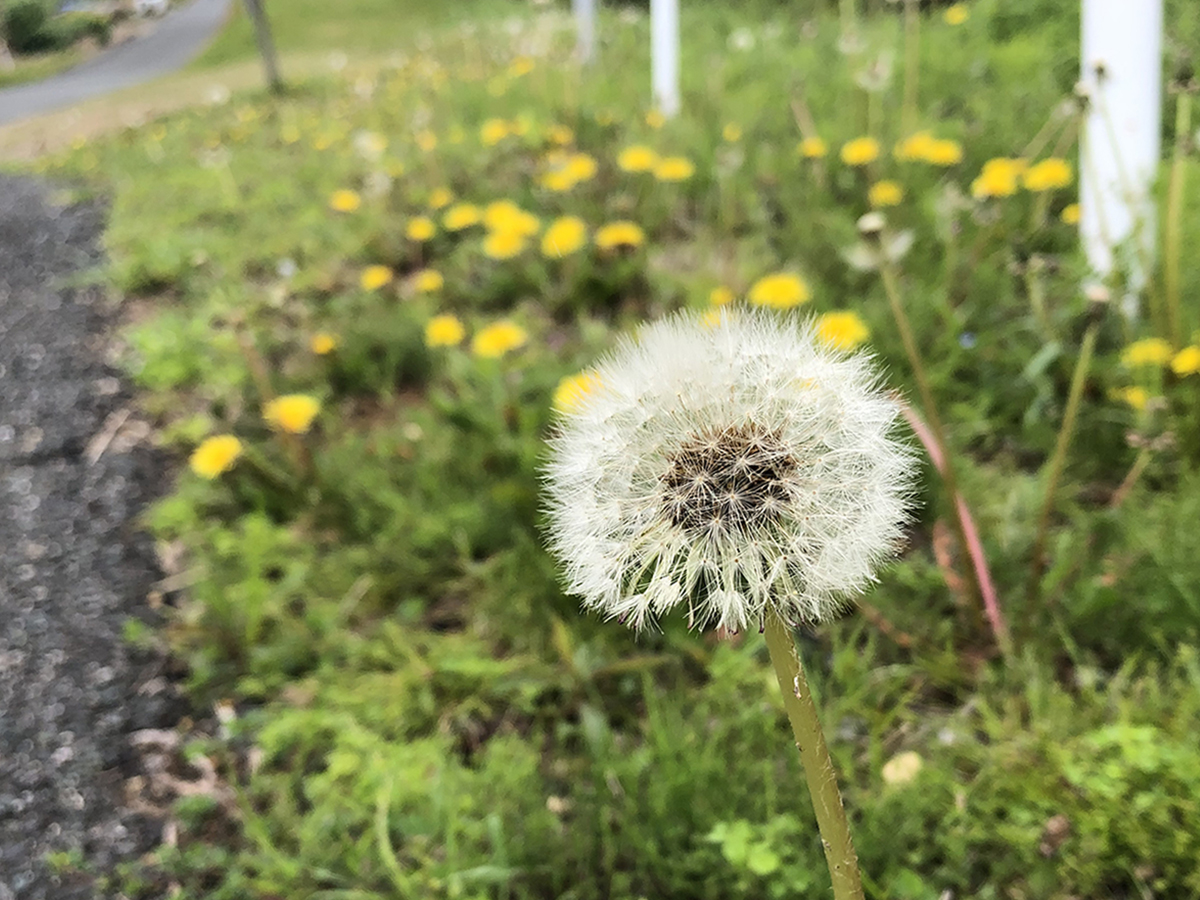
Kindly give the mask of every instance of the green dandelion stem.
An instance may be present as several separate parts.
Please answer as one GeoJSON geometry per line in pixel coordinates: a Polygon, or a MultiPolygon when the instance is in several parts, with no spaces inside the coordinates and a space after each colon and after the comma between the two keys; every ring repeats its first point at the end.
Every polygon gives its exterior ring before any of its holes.
{"type": "Polygon", "coordinates": [[[1182,344],[1182,333],[1180,309],[1180,239],[1185,176],[1186,172],[1185,161],[1191,126],[1191,93],[1185,90],[1179,93],[1176,108],[1175,142],[1170,173],[1164,239],[1164,287],[1166,299],[1169,339],[1176,350],[1182,344]]]}
{"type": "Polygon", "coordinates": [[[1065,412],[1049,467],[1048,479],[1033,543],[1031,571],[1026,600],[1031,603],[1044,567],[1044,550],[1048,527],[1058,483],[1065,463],[1066,454],[1073,436],[1075,423],[1098,332],[1098,325],[1093,323],[1085,334],[1072,378],[1065,412]]]}
{"type": "Polygon", "coordinates": [[[800,756],[829,867],[835,900],[863,900],[864,895],[855,851],[833,764],[823,734],[818,713],[801,665],[798,652],[788,628],[778,616],[769,613],[765,625],[765,639],[800,756]]]}

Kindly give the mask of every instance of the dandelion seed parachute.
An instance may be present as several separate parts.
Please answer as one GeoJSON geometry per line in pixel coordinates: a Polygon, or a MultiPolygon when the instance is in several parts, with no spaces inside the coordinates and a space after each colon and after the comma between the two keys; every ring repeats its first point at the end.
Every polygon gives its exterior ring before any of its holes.
{"type": "Polygon", "coordinates": [[[870,358],[822,347],[810,324],[764,312],[721,311],[714,325],[686,313],[646,326],[636,340],[626,340],[594,369],[593,387],[561,416],[545,470],[551,551],[564,563],[568,587],[588,607],[640,629],[676,606],[686,606],[691,622],[738,630],[761,625],[770,609],[791,623],[827,620],[873,580],[875,569],[898,549],[912,487],[914,456],[894,435],[900,407],[882,391],[870,358]]]}

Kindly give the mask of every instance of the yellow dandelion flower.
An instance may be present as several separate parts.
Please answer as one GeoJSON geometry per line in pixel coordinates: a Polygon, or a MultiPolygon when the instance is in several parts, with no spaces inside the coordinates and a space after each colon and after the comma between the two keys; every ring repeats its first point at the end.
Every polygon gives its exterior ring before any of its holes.
{"type": "Polygon", "coordinates": [[[438,139],[436,134],[430,130],[421,130],[415,137],[415,141],[419,149],[426,153],[431,152],[438,146],[438,139]]]}
{"type": "Polygon", "coordinates": [[[925,149],[924,160],[930,164],[942,167],[948,167],[956,165],[962,161],[963,155],[962,147],[957,141],[950,139],[934,139],[925,149]]]}
{"type": "Polygon", "coordinates": [[[1062,188],[1068,186],[1072,180],[1072,171],[1068,162],[1061,158],[1052,157],[1038,162],[1029,167],[1023,174],[1023,182],[1026,189],[1035,192],[1040,192],[1062,188]]]}
{"type": "Polygon", "coordinates": [[[622,247],[636,248],[645,242],[645,235],[640,226],[630,221],[616,221],[605,225],[598,229],[594,239],[598,248],[608,251],[622,247]]]}
{"type": "Polygon", "coordinates": [[[871,185],[868,192],[868,197],[870,205],[875,208],[889,207],[898,205],[903,199],[904,195],[903,187],[895,181],[887,180],[882,180],[871,185]]]}
{"type": "Polygon", "coordinates": [[[561,258],[576,252],[583,247],[587,239],[587,227],[583,220],[574,216],[566,216],[557,219],[548,227],[542,239],[541,248],[543,255],[553,258],[561,258]]]}
{"type": "Polygon", "coordinates": [[[966,22],[969,17],[969,11],[964,3],[955,3],[945,9],[943,14],[943,18],[946,23],[952,26],[957,26],[966,22]]]}
{"type": "Polygon", "coordinates": [[[472,204],[459,203],[452,206],[443,214],[442,223],[447,231],[456,232],[478,224],[481,220],[482,214],[479,208],[472,204]]]}
{"type": "Polygon", "coordinates": [[[220,435],[207,438],[195,449],[189,460],[190,467],[195,474],[211,480],[229,470],[242,452],[242,444],[239,439],[231,435],[220,435]]]}
{"type": "Polygon", "coordinates": [[[591,156],[585,153],[574,153],[568,157],[565,166],[565,171],[577,182],[589,180],[596,175],[598,168],[596,160],[591,156]]]}
{"type": "Polygon", "coordinates": [[[878,158],[880,154],[880,146],[878,141],[871,137],[858,137],[842,145],[840,157],[844,164],[855,167],[865,166],[878,158]]]}
{"type": "Polygon", "coordinates": [[[602,383],[598,375],[592,372],[585,371],[564,378],[560,381],[554,393],[552,402],[553,408],[562,413],[572,413],[580,409],[587,397],[595,391],[602,383]]]}
{"type": "Polygon", "coordinates": [[[427,201],[428,208],[432,210],[440,210],[448,206],[453,202],[454,196],[451,190],[445,187],[440,187],[434,189],[430,194],[427,201]]]}
{"type": "Polygon", "coordinates": [[[653,129],[661,129],[665,123],[666,119],[665,115],[659,110],[652,110],[647,112],[644,118],[646,125],[653,129]]]}
{"type": "Polygon", "coordinates": [[[903,161],[923,160],[927,159],[930,151],[935,142],[933,135],[928,131],[920,131],[901,140],[894,148],[893,154],[896,159],[903,161]]]}
{"type": "Polygon", "coordinates": [[[325,332],[321,332],[313,335],[310,339],[309,345],[312,352],[317,355],[326,355],[332,352],[338,345],[338,340],[336,336],[325,332]]]}
{"type": "Polygon", "coordinates": [[[553,168],[542,175],[539,182],[543,188],[556,192],[564,192],[570,190],[576,185],[576,181],[565,167],[561,166],[553,168]]]}
{"type": "Polygon", "coordinates": [[[739,124],[731,122],[726,124],[723,129],[722,134],[723,138],[726,142],[733,143],[740,141],[743,135],[743,129],[739,124]]]}
{"type": "Polygon", "coordinates": [[[1060,214],[1060,218],[1063,223],[1073,226],[1079,224],[1081,216],[1081,211],[1078,203],[1072,203],[1065,207],[1060,214]]]}
{"type": "Polygon", "coordinates": [[[805,138],[798,143],[796,151],[799,156],[809,159],[816,159],[825,157],[828,153],[828,145],[822,138],[815,136],[805,138]]]}
{"type": "Polygon", "coordinates": [[[1121,353],[1121,364],[1128,368],[1136,368],[1148,366],[1165,366],[1171,362],[1174,355],[1170,344],[1165,340],[1158,338],[1147,338],[1135,342],[1127,346],[1121,353]]]}
{"type": "Polygon", "coordinates": [[[547,139],[552,143],[561,146],[566,146],[572,144],[575,138],[574,131],[569,127],[558,123],[547,128],[547,139]]]}
{"type": "Polygon", "coordinates": [[[532,236],[540,230],[540,220],[534,215],[522,209],[511,200],[499,200],[489,204],[483,211],[483,220],[486,227],[492,232],[512,232],[522,237],[532,236]]]}
{"type": "Polygon", "coordinates": [[[528,336],[525,330],[511,321],[503,320],[481,329],[471,341],[471,350],[474,355],[483,358],[498,358],[513,350],[520,348],[527,342],[528,336]]]}
{"type": "Polygon", "coordinates": [[[430,240],[436,233],[436,226],[432,219],[424,216],[419,216],[411,219],[407,224],[405,230],[406,236],[411,240],[422,242],[430,240]]]}
{"type": "Polygon", "coordinates": [[[756,305],[782,310],[788,309],[804,303],[811,299],[811,293],[807,284],[799,276],[789,273],[777,273],[760,278],[751,288],[748,294],[749,301],[756,305]]]}
{"type": "Polygon", "coordinates": [[[483,250],[486,256],[493,259],[500,260],[510,259],[522,253],[527,245],[527,237],[519,232],[512,230],[489,231],[483,242],[483,250]]]}
{"type": "Polygon", "coordinates": [[[332,193],[329,200],[329,204],[330,208],[337,212],[346,213],[353,212],[359,209],[361,205],[361,198],[359,194],[353,190],[343,189],[332,193]]]}
{"type": "Polygon", "coordinates": [[[869,331],[866,325],[856,313],[848,311],[826,313],[818,317],[816,324],[817,335],[821,341],[832,347],[843,350],[853,350],[869,338],[869,331]]]}
{"type": "Polygon", "coordinates": [[[1192,345],[1182,349],[1172,357],[1170,364],[1172,371],[1179,376],[1186,376],[1200,372],[1200,346],[1192,345]]]}
{"type": "Polygon", "coordinates": [[[263,417],[272,426],[293,434],[299,434],[307,432],[320,409],[320,402],[310,395],[294,394],[274,398],[263,407],[263,417]]]}
{"type": "Polygon", "coordinates": [[[412,281],[413,286],[416,291],[422,293],[433,293],[441,290],[444,285],[444,279],[441,273],[433,269],[423,269],[414,274],[412,281]]]}
{"type": "Polygon", "coordinates": [[[709,295],[709,301],[712,306],[721,306],[730,304],[736,299],[733,291],[729,288],[725,286],[719,286],[712,289],[709,295]]]}
{"type": "Polygon", "coordinates": [[[667,182],[678,182],[689,178],[695,173],[695,165],[685,157],[667,157],[660,160],[653,173],[657,180],[667,182]]]}
{"type": "Polygon", "coordinates": [[[509,68],[509,74],[515,77],[520,77],[532,71],[534,67],[534,62],[531,58],[522,56],[515,59],[509,68]]]}
{"type": "Polygon", "coordinates": [[[463,339],[465,335],[465,329],[461,321],[453,315],[443,314],[434,317],[427,322],[425,329],[425,344],[431,348],[447,346],[457,346],[463,339]]]}
{"type": "Polygon", "coordinates": [[[1125,404],[1136,411],[1144,411],[1150,399],[1149,393],[1144,388],[1137,386],[1130,386],[1112,391],[1110,396],[1114,399],[1125,404]]]}
{"type": "Polygon", "coordinates": [[[652,148],[642,145],[632,145],[622,150],[618,156],[617,163],[621,170],[634,173],[647,172],[652,171],[658,163],[658,155],[652,148]]]}
{"type": "Polygon", "coordinates": [[[480,130],[480,140],[486,146],[493,146],[499,143],[512,133],[508,121],[497,118],[492,118],[484,122],[480,130]]]}
{"type": "Polygon", "coordinates": [[[383,265],[372,265],[363,269],[360,278],[360,285],[364,291],[375,291],[389,284],[394,278],[392,269],[383,265]]]}
{"type": "Polygon", "coordinates": [[[973,182],[971,187],[972,195],[978,199],[1013,196],[1018,189],[1020,178],[1027,166],[1023,159],[1005,158],[994,158],[985,162],[980,174],[973,182]]]}

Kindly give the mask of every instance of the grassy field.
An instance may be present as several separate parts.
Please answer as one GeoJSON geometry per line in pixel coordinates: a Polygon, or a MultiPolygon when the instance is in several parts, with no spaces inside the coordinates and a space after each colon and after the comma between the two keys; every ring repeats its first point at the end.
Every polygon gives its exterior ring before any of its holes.
{"type": "MultiPolygon", "coordinates": [[[[990,579],[959,539],[948,484],[925,463],[903,552],[853,614],[800,635],[872,898],[1195,897],[1200,891],[1200,533],[1200,357],[1196,267],[1155,269],[1145,316],[1129,321],[1100,293],[1084,294],[1075,205],[1074,28],[1051,4],[976,0],[958,17],[931,9],[921,19],[917,103],[907,105],[904,28],[890,6],[876,11],[853,42],[824,11],[797,27],[794,9],[684,4],[684,115],[666,122],[649,106],[645,14],[608,13],[597,68],[580,72],[562,10],[481,2],[479,20],[438,21],[440,7],[402,7],[408,41],[385,39],[393,5],[370,2],[342,38],[323,39],[328,4],[294,4],[276,22],[286,48],[346,51],[344,67],[307,79],[278,101],[250,91],[41,160],[41,170],[92,185],[112,198],[107,281],[129,311],[123,358],[163,447],[180,461],[177,483],[147,517],[167,569],[168,627],[130,630],[129,640],[170,647],[200,713],[185,758],[211,765],[217,785],[174,804],[178,841],[107,881],[129,898],[157,896],[169,884],[186,898],[780,898],[829,896],[822,850],[761,636],[690,631],[683,615],[640,633],[580,612],[546,550],[539,471],[549,437],[575,401],[563,387],[638,324],[676,310],[740,309],[773,295],[781,317],[813,318],[829,343],[870,351],[917,414],[939,416],[990,579]],[[855,224],[872,209],[885,215],[882,257],[855,224]]],[[[1188,146],[1178,159],[1181,247],[1200,237],[1200,179],[1188,146]]],[[[246,54],[248,38],[236,23],[205,58],[208,66],[246,54]]],[[[1175,35],[1200,35],[1196,12],[1178,3],[1168,11],[1175,35]]]]}

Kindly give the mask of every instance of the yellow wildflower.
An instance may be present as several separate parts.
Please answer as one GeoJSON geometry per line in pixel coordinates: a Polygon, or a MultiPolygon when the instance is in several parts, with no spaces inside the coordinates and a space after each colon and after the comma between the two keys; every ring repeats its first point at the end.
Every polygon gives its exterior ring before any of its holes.
{"type": "Polygon", "coordinates": [[[478,207],[472,204],[459,203],[450,207],[443,216],[442,223],[446,230],[454,232],[459,231],[477,224],[481,221],[482,214],[478,207]]]}
{"type": "Polygon", "coordinates": [[[586,153],[576,153],[569,156],[566,163],[565,169],[572,179],[578,182],[588,180],[594,177],[598,168],[596,160],[586,153]]]}
{"type": "Polygon", "coordinates": [[[645,122],[651,129],[660,129],[665,123],[666,119],[664,114],[658,110],[651,110],[645,114],[645,122]]]}
{"type": "Polygon", "coordinates": [[[416,273],[413,277],[412,283],[415,290],[421,293],[433,293],[442,289],[444,285],[444,279],[439,271],[432,269],[422,269],[416,273]]]}
{"type": "Polygon", "coordinates": [[[1164,366],[1172,361],[1173,353],[1171,346],[1167,341],[1159,338],[1147,338],[1135,342],[1127,346],[1121,353],[1121,363],[1128,368],[1136,368],[1146,366],[1164,366]]]}
{"type": "Polygon", "coordinates": [[[587,239],[587,228],[583,220],[574,216],[565,216],[556,220],[547,228],[541,243],[541,250],[544,256],[555,258],[561,258],[580,250],[587,239]]]}
{"type": "Polygon", "coordinates": [[[885,763],[882,769],[881,774],[885,783],[891,785],[902,785],[913,781],[923,767],[922,757],[914,751],[907,751],[898,754],[885,763]]]}
{"type": "Polygon", "coordinates": [[[972,195],[979,199],[1011,196],[1016,193],[1020,177],[1027,167],[1025,160],[1010,158],[994,158],[985,162],[980,174],[973,182],[971,187],[972,195]]]}
{"type": "Polygon", "coordinates": [[[944,21],[951,26],[957,26],[963,24],[969,17],[968,9],[964,3],[955,3],[945,9],[943,15],[944,21]]]}
{"type": "Polygon", "coordinates": [[[497,118],[492,118],[484,122],[480,130],[480,140],[486,146],[494,146],[507,137],[512,133],[508,121],[497,118]]]}
{"type": "Polygon", "coordinates": [[[448,187],[440,187],[434,189],[430,194],[427,201],[427,206],[432,210],[439,210],[449,205],[454,199],[453,194],[448,187]]]}
{"type": "Polygon", "coordinates": [[[431,152],[437,147],[438,141],[436,134],[429,130],[423,130],[416,135],[415,140],[418,147],[424,152],[431,152]]]}
{"type": "Polygon", "coordinates": [[[520,254],[525,248],[527,244],[527,237],[519,232],[514,230],[489,231],[483,242],[483,252],[490,258],[498,260],[510,259],[520,254]]]}
{"type": "Polygon", "coordinates": [[[532,71],[534,67],[533,59],[523,56],[515,59],[509,67],[509,74],[515,77],[520,77],[532,71]]]}
{"type": "Polygon", "coordinates": [[[431,239],[436,234],[436,226],[432,219],[424,216],[419,216],[411,219],[406,226],[405,233],[407,237],[411,240],[423,242],[431,239]]]}
{"type": "Polygon", "coordinates": [[[688,179],[694,174],[695,168],[691,161],[683,157],[668,157],[660,160],[654,171],[654,175],[657,180],[667,182],[675,182],[688,179]]]}
{"type": "Polygon", "coordinates": [[[632,145],[622,150],[618,157],[617,163],[619,168],[627,172],[647,172],[653,170],[658,163],[658,154],[652,149],[643,145],[632,145]]]}
{"type": "Polygon", "coordinates": [[[1192,345],[1182,349],[1172,357],[1170,364],[1171,368],[1176,375],[1184,376],[1200,372],[1200,346],[1192,345]]]}
{"type": "Polygon", "coordinates": [[[731,304],[735,299],[735,294],[731,289],[725,286],[719,286],[712,289],[709,295],[709,302],[714,306],[721,306],[731,304]]]}
{"type": "Polygon", "coordinates": [[[566,192],[575,186],[576,182],[565,166],[558,166],[551,169],[542,175],[539,183],[546,189],[557,192],[566,192]]]}
{"type": "Polygon", "coordinates": [[[364,291],[373,291],[388,285],[393,279],[393,272],[389,267],[382,265],[372,265],[364,268],[360,276],[360,285],[364,291]]]}
{"type": "Polygon", "coordinates": [[[273,426],[293,434],[307,433],[320,409],[320,402],[312,396],[300,394],[293,394],[276,398],[267,403],[263,409],[264,419],[273,426]]]}
{"type": "Polygon", "coordinates": [[[484,358],[499,358],[508,352],[519,348],[527,342],[528,336],[525,330],[511,321],[503,320],[486,327],[478,332],[472,340],[471,349],[475,355],[484,358]]]}
{"type": "Polygon", "coordinates": [[[950,139],[934,139],[925,150],[924,160],[933,165],[944,167],[956,165],[962,161],[963,155],[962,147],[957,141],[950,139]]]}
{"type": "Polygon", "coordinates": [[[616,221],[605,225],[598,229],[595,235],[595,243],[602,250],[611,250],[621,247],[638,247],[645,241],[645,234],[639,225],[630,221],[616,221]]]}
{"type": "Polygon", "coordinates": [[[1146,407],[1149,401],[1149,394],[1144,388],[1137,386],[1130,386],[1113,391],[1111,395],[1113,399],[1123,402],[1131,408],[1137,411],[1143,411],[1146,407]]]}
{"type": "Polygon", "coordinates": [[[547,130],[547,139],[552,143],[561,146],[570,145],[574,140],[574,133],[572,129],[567,126],[559,124],[551,125],[547,130]]]}
{"type": "Polygon", "coordinates": [[[740,141],[743,135],[743,130],[739,124],[730,122],[725,125],[722,133],[724,141],[732,143],[740,141]]]}
{"type": "Polygon", "coordinates": [[[540,230],[540,222],[536,216],[522,209],[511,200],[499,200],[489,204],[484,210],[483,219],[485,226],[492,232],[512,232],[522,237],[532,236],[540,230]]]}
{"type": "Polygon", "coordinates": [[[929,131],[920,131],[905,138],[896,145],[893,151],[895,158],[902,161],[923,160],[927,159],[931,148],[936,141],[929,131]]]}
{"type": "Polygon", "coordinates": [[[425,333],[425,343],[429,347],[455,346],[461,342],[465,335],[465,328],[458,318],[449,314],[443,314],[434,317],[426,324],[425,333]]]}
{"type": "Polygon", "coordinates": [[[827,345],[843,350],[853,350],[869,338],[869,329],[856,313],[848,311],[841,311],[822,314],[816,321],[817,336],[827,345]]]}
{"type": "Polygon", "coordinates": [[[333,192],[330,197],[329,206],[335,211],[345,213],[353,212],[359,209],[361,205],[361,198],[359,194],[352,190],[343,189],[333,192]]]}
{"type": "Polygon", "coordinates": [[[877,159],[880,153],[880,146],[878,141],[871,137],[859,137],[848,142],[843,145],[840,152],[840,157],[843,163],[850,166],[858,167],[867,165],[877,159]]]}
{"type": "Polygon", "coordinates": [[[1024,185],[1029,191],[1040,192],[1061,188],[1068,186],[1072,180],[1072,171],[1067,161],[1061,158],[1052,157],[1038,162],[1029,167],[1024,173],[1023,178],[1024,185]]]}
{"type": "Polygon", "coordinates": [[[601,385],[600,377],[592,372],[586,371],[562,378],[554,392],[552,404],[555,409],[563,413],[571,413],[577,411],[589,395],[601,385]]]}
{"type": "Polygon", "coordinates": [[[1079,203],[1073,203],[1065,206],[1060,215],[1061,221],[1068,225],[1076,225],[1080,222],[1081,214],[1079,203]]]}
{"type": "Polygon", "coordinates": [[[748,299],[752,304],[783,310],[797,306],[811,299],[810,289],[802,279],[792,273],[777,273],[760,278],[751,288],[748,294],[748,299]]]}
{"type": "Polygon", "coordinates": [[[338,346],[338,339],[334,335],[323,332],[312,335],[309,344],[310,348],[313,353],[317,355],[326,355],[332,352],[338,346]]]}
{"type": "Polygon", "coordinates": [[[822,158],[828,154],[828,145],[822,138],[815,136],[802,139],[797,146],[797,154],[805,158],[812,159],[822,158]]]}
{"type": "Polygon", "coordinates": [[[195,449],[189,460],[190,469],[198,475],[211,480],[229,470],[242,452],[242,445],[239,439],[231,435],[220,435],[207,438],[195,449]]]}
{"type": "Polygon", "coordinates": [[[876,208],[887,207],[898,205],[903,199],[905,190],[897,182],[889,180],[882,180],[871,185],[868,192],[869,205],[876,208]]]}

